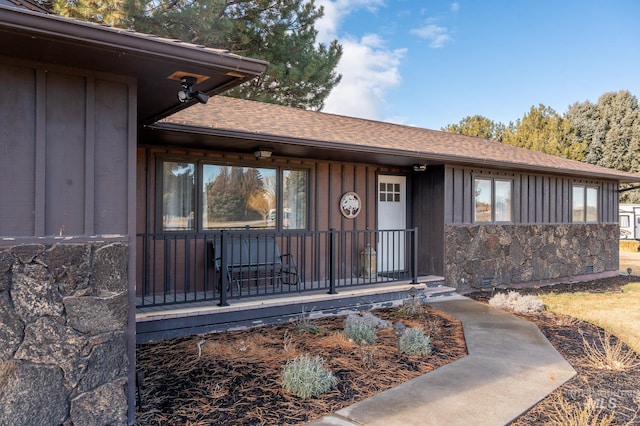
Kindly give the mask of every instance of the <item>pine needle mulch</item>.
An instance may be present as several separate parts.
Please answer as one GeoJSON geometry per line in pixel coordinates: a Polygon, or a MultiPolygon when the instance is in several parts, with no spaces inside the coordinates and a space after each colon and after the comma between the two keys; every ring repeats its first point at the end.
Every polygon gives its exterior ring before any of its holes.
{"type": "Polygon", "coordinates": [[[184,425],[300,425],[323,416],[426,373],[466,355],[466,347],[460,321],[426,305],[424,318],[408,318],[399,316],[399,308],[377,310],[372,313],[382,318],[395,322],[400,321],[407,327],[421,327],[431,336],[433,350],[430,355],[422,357],[397,356],[397,339],[391,328],[379,330],[378,339],[372,346],[358,346],[343,335],[345,317],[329,317],[306,321],[323,328],[321,333],[300,332],[304,327],[291,323],[184,338],[138,346],[136,364],[145,374],[141,392],[142,406],[137,408],[136,418],[139,425],[179,424],[184,425]],[[286,362],[302,354],[324,357],[325,365],[338,379],[338,385],[326,394],[304,400],[295,397],[282,388],[280,374],[286,362]]]}

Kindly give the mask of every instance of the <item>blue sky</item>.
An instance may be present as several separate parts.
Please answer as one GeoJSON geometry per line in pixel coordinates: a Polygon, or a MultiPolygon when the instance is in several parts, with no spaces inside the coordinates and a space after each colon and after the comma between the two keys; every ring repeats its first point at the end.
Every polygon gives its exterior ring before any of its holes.
{"type": "Polygon", "coordinates": [[[595,103],[603,93],[625,89],[640,97],[640,1],[593,0],[429,1],[407,0],[315,0],[325,8],[325,15],[316,25],[320,43],[336,39],[343,45],[344,55],[337,69],[344,77],[326,101],[324,112],[437,129],[476,114],[507,124],[523,116],[533,106],[544,104],[563,114],[571,104],[588,100],[595,103]]]}

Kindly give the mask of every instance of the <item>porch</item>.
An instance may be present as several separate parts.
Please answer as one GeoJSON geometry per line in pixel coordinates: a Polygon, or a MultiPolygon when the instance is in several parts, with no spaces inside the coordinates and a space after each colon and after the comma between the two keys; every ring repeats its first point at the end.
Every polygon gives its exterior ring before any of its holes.
{"type": "Polygon", "coordinates": [[[136,300],[137,342],[270,322],[286,321],[310,310],[327,311],[385,303],[404,299],[412,288],[428,294],[454,291],[443,287],[444,277],[418,274],[417,258],[418,248],[418,228],[397,230],[307,231],[302,232],[290,231],[225,230],[203,233],[138,234],[138,282],[136,300]]]}
{"type": "Polygon", "coordinates": [[[399,304],[406,300],[413,294],[423,300],[455,294],[455,289],[444,285],[444,277],[434,276],[421,276],[417,285],[406,281],[346,288],[334,295],[322,290],[311,291],[303,294],[274,295],[261,297],[247,298],[228,306],[219,306],[209,301],[205,301],[182,304],[136,308],[136,343],[141,343],[203,333],[285,322],[298,319],[303,315],[310,317],[333,315],[354,310],[366,310],[399,304]]]}

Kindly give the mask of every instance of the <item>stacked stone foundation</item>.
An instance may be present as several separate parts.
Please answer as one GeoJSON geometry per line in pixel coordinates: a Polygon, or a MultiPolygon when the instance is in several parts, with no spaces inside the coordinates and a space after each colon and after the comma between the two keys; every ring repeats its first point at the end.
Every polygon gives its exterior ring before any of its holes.
{"type": "Polygon", "coordinates": [[[462,293],[479,289],[520,285],[538,285],[566,281],[581,280],[613,273],[617,273],[619,258],[618,236],[619,228],[614,224],[515,225],[457,225],[447,226],[445,230],[446,262],[446,285],[456,288],[462,293]]]}
{"type": "Polygon", "coordinates": [[[25,244],[0,247],[0,362],[0,425],[126,425],[128,408],[126,391],[128,366],[126,330],[128,305],[127,301],[128,285],[127,275],[128,247],[124,242],[109,243],[103,242],[77,243],[65,241],[51,244],[25,244]]]}

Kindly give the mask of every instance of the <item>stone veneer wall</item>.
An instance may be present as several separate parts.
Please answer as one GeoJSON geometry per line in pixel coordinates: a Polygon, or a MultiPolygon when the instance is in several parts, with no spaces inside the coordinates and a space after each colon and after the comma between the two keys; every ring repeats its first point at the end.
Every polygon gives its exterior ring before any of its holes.
{"type": "Polygon", "coordinates": [[[559,225],[448,225],[445,230],[445,277],[446,285],[454,287],[463,292],[468,290],[514,284],[549,282],[555,280],[570,279],[590,273],[595,274],[618,270],[618,241],[619,229],[616,224],[564,224],[559,225]]]}
{"type": "Polygon", "coordinates": [[[61,242],[50,244],[26,244],[0,248],[0,425],[127,425],[127,405],[126,391],[128,363],[126,345],[128,279],[127,281],[128,248],[125,243],[92,242],[88,243],[61,242]]]}

